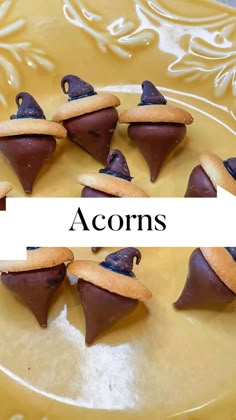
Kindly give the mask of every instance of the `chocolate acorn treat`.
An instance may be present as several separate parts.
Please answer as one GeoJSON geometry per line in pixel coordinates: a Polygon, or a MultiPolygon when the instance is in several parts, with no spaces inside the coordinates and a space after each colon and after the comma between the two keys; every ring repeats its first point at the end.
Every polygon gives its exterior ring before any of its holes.
{"type": "Polygon", "coordinates": [[[185,194],[185,197],[217,197],[217,191],[216,189],[218,185],[235,195],[236,195],[236,157],[232,157],[225,160],[224,161],[219,157],[215,154],[211,152],[202,152],[199,157],[200,164],[195,167],[192,171],[190,175],[187,187],[185,194]]]}
{"type": "Polygon", "coordinates": [[[68,102],[60,107],[53,117],[53,121],[62,122],[67,131],[69,139],[77,145],[81,147],[85,150],[97,160],[103,164],[105,164],[109,152],[111,140],[118,120],[118,114],[116,107],[120,105],[119,99],[114,95],[106,93],[97,93],[92,86],[80,78],[74,75],[67,75],[62,78],[61,85],[63,92],[69,96],[68,102]]]}
{"type": "Polygon", "coordinates": [[[9,192],[13,189],[12,184],[9,182],[4,181],[0,182],[0,211],[5,211],[6,209],[6,197],[9,192]]]}
{"type": "Polygon", "coordinates": [[[198,248],[194,250],[190,257],[187,280],[183,290],[178,300],[174,303],[174,307],[178,309],[219,309],[236,299],[236,247],[221,248],[213,247],[211,248],[198,248]]]}
{"type": "Polygon", "coordinates": [[[16,97],[16,103],[18,107],[16,115],[12,115],[9,121],[0,122],[0,150],[12,166],[22,185],[26,193],[31,193],[34,182],[43,165],[53,154],[56,148],[56,142],[55,137],[61,138],[66,136],[66,130],[60,124],[46,120],[45,116],[41,108],[31,94],[24,92],[19,92],[16,97]]]}
{"type": "Polygon", "coordinates": [[[120,123],[125,123],[129,124],[128,130],[128,134],[138,147],[149,167],[152,183],[156,180],[163,164],[170,154],[179,144],[184,138],[186,134],[186,125],[193,123],[193,118],[190,113],[182,109],[169,105],[164,96],[160,93],[152,82],[145,80],[142,84],[143,91],[141,97],[141,101],[137,107],[129,109],[120,114],[119,119],[120,123]]]}
{"type": "Polygon", "coordinates": [[[83,173],[77,177],[77,182],[83,185],[84,187],[81,194],[82,197],[92,198],[121,197],[149,197],[146,193],[138,187],[132,182],[132,178],[125,158],[123,154],[120,150],[115,149],[110,151],[107,160],[105,168],[99,170],[99,173],[83,173]]]}
{"type": "Polygon", "coordinates": [[[65,278],[66,272],[66,267],[65,263],[73,260],[73,254],[70,249],[61,247],[56,248],[52,247],[43,248],[33,247],[27,248],[27,261],[0,261],[1,280],[4,286],[16,295],[31,310],[41,327],[47,327],[47,322],[48,314],[53,297],[65,278]]]}
{"type": "Polygon", "coordinates": [[[141,260],[141,254],[139,250],[135,248],[125,248],[108,255],[104,261],[100,263],[82,260],[70,263],[68,267],[68,272],[74,276],[78,277],[78,281],[77,286],[84,313],[86,328],[85,341],[88,345],[92,344],[95,339],[108,328],[122,318],[134,310],[137,306],[139,301],[146,301],[152,297],[151,292],[137,280],[133,272],[133,260],[136,259],[136,264],[139,264],[141,260]]]}
{"type": "Polygon", "coordinates": [[[97,253],[101,248],[102,247],[91,247],[91,249],[93,253],[97,253]]]}

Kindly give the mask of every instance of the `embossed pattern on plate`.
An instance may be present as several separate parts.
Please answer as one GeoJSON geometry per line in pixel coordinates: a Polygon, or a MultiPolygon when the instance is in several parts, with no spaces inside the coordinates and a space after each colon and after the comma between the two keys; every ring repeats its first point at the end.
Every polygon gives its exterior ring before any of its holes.
{"type": "Polygon", "coordinates": [[[173,9],[172,3],[168,4],[162,0],[133,0],[133,7],[136,13],[133,20],[128,17],[121,16],[108,23],[103,18],[102,11],[98,14],[86,8],[82,1],[64,0],[63,10],[66,19],[73,25],[86,31],[94,40],[101,51],[105,53],[109,50],[121,58],[132,59],[137,51],[133,47],[148,48],[153,42],[158,43],[159,49],[175,57],[167,69],[171,77],[184,76],[186,82],[193,82],[203,79],[212,78],[214,93],[217,97],[223,95],[229,86],[233,95],[236,95],[236,17],[227,12],[220,13],[207,17],[196,18],[191,16],[191,8],[189,8],[189,16],[183,16],[173,9]]]}

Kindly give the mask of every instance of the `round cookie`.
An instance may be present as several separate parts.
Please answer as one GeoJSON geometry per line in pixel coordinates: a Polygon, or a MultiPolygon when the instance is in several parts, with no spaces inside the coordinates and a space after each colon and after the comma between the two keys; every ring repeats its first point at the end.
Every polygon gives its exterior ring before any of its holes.
{"type": "MultiPolygon", "coordinates": [[[[151,105],[151,103],[148,107],[144,106],[135,107],[124,111],[119,118],[120,123],[124,123],[128,124],[133,123],[149,122],[154,123],[162,123],[164,122],[169,123],[176,123],[188,125],[192,124],[193,118],[191,114],[185,110],[172,106],[168,104],[164,105],[158,104],[160,105],[151,105]]],[[[145,87],[145,82],[143,82],[143,83],[145,87]]]]}
{"type": "Polygon", "coordinates": [[[69,119],[89,113],[97,111],[106,108],[115,107],[119,107],[120,103],[119,99],[115,96],[111,94],[107,93],[100,93],[91,96],[83,97],[79,98],[79,100],[72,100],[62,105],[53,116],[52,120],[56,122],[62,122],[69,119]]]}
{"type": "Polygon", "coordinates": [[[138,187],[133,184],[129,183],[123,179],[116,178],[112,179],[110,175],[105,174],[93,173],[85,173],[77,177],[77,181],[81,184],[90,188],[98,190],[116,197],[147,197],[149,196],[138,187]]]}
{"type": "Polygon", "coordinates": [[[79,260],[69,264],[68,270],[71,274],[102,288],[114,293],[127,297],[139,300],[145,302],[151,298],[151,294],[149,290],[144,286],[139,281],[135,276],[135,278],[131,277],[127,282],[127,276],[121,273],[109,270],[95,261],[79,260]]]}
{"type": "Polygon", "coordinates": [[[0,123],[0,131],[1,137],[23,135],[30,134],[35,135],[33,134],[53,136],[59,138],[65,138],[67,134],[65,128],[61,125],[55,122],[47,120],[41,119],[36,119],[28,117],[21,117],[21,119],[13,119],[1,122],[0,123]]]}
{"type": "Polygon", "coordinates": [[[67,75],[62,78],[61,85],[63,92],[69,96],[68,103],[62,105],[53,116],[53,120],[57,122],[62,122],[67,131],[68,138],[77,145],[83,148],[97,160],[105,165],[107,159],[113,134],[118,120],[118,114],[116,107],[120,105],[119,99],[115,96],[111,94],[95,92],[93,87],[85,81],[74,75],[67,75]]]}
{"type": "Polygon", "coordinates": [[[128,131],[128,135],[135,143],[141,152],[149,167],[151,179],[152,183],[156,180],[163,164],[171,153],[182,141],[186,134],[186,125],[193,123],[193,118],[191,114],[184,110],[167,104],[165,97],[158,91],[153,83],[145,80],[142,84],[143,91],[141,97],[141,101],[137,107],[131,108],[122,112],[119,118],[120,123],[124,123],[129,124],[128,131]]]}

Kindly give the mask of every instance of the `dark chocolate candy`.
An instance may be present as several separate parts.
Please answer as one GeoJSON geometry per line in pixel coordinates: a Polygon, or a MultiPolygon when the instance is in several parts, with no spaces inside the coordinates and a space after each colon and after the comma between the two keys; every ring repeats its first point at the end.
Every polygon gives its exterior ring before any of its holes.
{"type": "Polygon", "coordinates": [[[106,256],[104,263],[100,263],[107,268],[120,273],[123,274],[134,277],[134,273],[132,272],[133,268],[133,261],[135,257],[137,266],[140,263],[141,259],[141,255],[140,251],[136,248],[132,247],[127,247],[109,254],[106,256]]]}
{"type": "Polygon", "coordinates": [[[98,161],[105,165],[108,155],[111,141],[118,119],[118,111],[113,107],[110,107],[68,119],[62,122],[68,133],[68,137],[71,141],[80,146],[94,157],[98,161]]]}
{"type": "Polygon", "coordinates": [[[153,83],[149,81],[144,81],[142,84],[142,90],[141,101],[139,105],[154,105],[152,104],[159,105],[165,105],[167,102],[166,98],[162,95],[153,83]]]}
{"type": "Polygon", "coordinates": [[[128,181],[131,181],[132,179],[128,165],[125,157],[121,151],[117,149],[114,149],[109,152],[105,168],[99,170],[99,173],[104,173],[117,177],[119,177],[128,181]]]}
{"type": "Polygon", "coordinates": [[[91,249],[93,253],[97,253],[101,248],[102,247],[92,247],[91,249]]]}
{"type": "Polygon", "coordinates": [[[89,346],[95,340],[97,336],[104,332],[108,328],[122,318],[134,310],[138,304],[138,300],[116,294],[96,286],[82,279],[79,279],[77,286],[84,312],[86,327],[85,341],[89,346]]]}
{"type": "Polygon", "coordinates": [[[5,211],[6,209],[6,197],[2,197],[0,200],[0,211],[5,211]]]}
{"type": "Polygon", "coordinates": [[[81,197],[92,198],[99,198],[116,197],[112,195],[86,186],[86,187],[83,188],[81,192],[81,197]]]}
{"type": "Polygon", "coordinates": [[[198,247],[191,255],[189,262],[189,268],[186,283],[180,296],[174,304],[175,308],[180,309],[217,309],[233,301],[236,297],[235,293],[228,288],[222,280],[218,277],[204,257],[200,249],[198,247]]]}
{"type": "Polygon", "coordinates": [[[16,114],[11,116],[10,119],[26,118],[41,119],[46,119],[42,109],[33,96],[26,92],[21,92],[17,94],[15,99],[18,109],[16,114]]]}
{"type": "Polygon", "coordinates": [[[203,169],[201,165],[197,165],[192,171],[190,175],[187,187],[185,194],[185,197],[215,197],[217,196],[217,192],[209,177],[203,169]]]}
{"type": "Polygon", "coordinates": [[[66,268],[64,264],[62,264],[52,267],[35,270],[16,272],[2,273],[1,278],[3,285],[7,288],[23,301],[30,309],[38,321],[41,327],[47,327],[47,319],[50,306],[53,296],[65,278],[66,272],[66,268]]]}
{"type": "Polygon", "coordinates": [[[230,254],[236,263],[236,247],[226,247],[226,249],[230,254]]]}
{"type": "MultiPolygon", "coordinates": [[[[115,149],[110,151],[107,160],[106,165],[103,169],[99,170],[99,173],[103,173],[124,179],[131,182],[132,177],[130,176],[130,172],[124,154],[119,150],[115,149]]],[[[84,187],[81,194],[82,197],[93,198],[97,197],[98,198],[116,197],[116,196],[88,187],[84,187]]]]}
{"type": "Polygon", "coordinates": [[[226,168],[233,178],[236,180],[236,158],[232,157],[234,158],[228,158],[228,159],[224,161],[224,164],[226,168]]]}
{"type": "Polygon", "coordinates": [[[31,193],[32,191],[33,184],[39,172],[44,164],[53,154],[56,148],[56,141],[53,136],[43,135],[30,135],[21,135],[5,137],[0,137],[0,150],[10,163],[18,177],[26,193],[31,193]]]}
{"type": "Polygon", "coordinates": [[[61,81],[61,85],[63,92],[69,96],[69,101],[89,96],[95,95],[96,93],[91,85],[77,76],[75,75],[65,75],[62,79],[61,81]]]}
{"type": "Polygon", "coordinates": [[[147,163],[149,167],[151,176],[151,182],[155,181],[160,171],[163,164],[169,155],[184,138],[186,133],[186,127],[184,124],[174,123],[131,123],[128,128],[128,134],[131,139],[134,140],[147,163]]]}

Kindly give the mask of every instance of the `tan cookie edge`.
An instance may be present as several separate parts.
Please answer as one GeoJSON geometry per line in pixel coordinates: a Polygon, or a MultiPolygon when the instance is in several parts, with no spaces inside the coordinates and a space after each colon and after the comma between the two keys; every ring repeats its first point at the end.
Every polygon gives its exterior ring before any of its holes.
{"type": "Polygon", "coordinates": [[[229,289],[233,291],[236,295],[236,263],[230,254],[225,248],[215,247],[207,248],[209,247],[201,247],[200,249],[204,257],[212,268],[213,270],[229,289]]]}
{"type": "Polygon", "coordinates": [[[119,119],[120,123],[128,123],[126,124],[141,122],[147,122],[158,123],[162,122],[171,123],[179,123],[183,124],[188,125],[192,124],[193,118],[191,114],[186,110],[169,105],[147,105],[145,106],[138,106],[124,111],[120,114],[119,119]]]}
{"type": "Polygon", "coordinates": [[[68,135],[65,129],[62,125],[52,121],[41,119],[23,118],[21,119],[16,119],[0,122],[0,137],[4,137],[20,135],[29,134],[36,135],[47,135],[59,138],[64,138],[68,135]]]}
{"type": "Polygon", "coordinates": [[[124,179],[107,174],[101,173],[84,173],[77,176],[77,182],[84,186],[99,190],[100,191],[109,194],[122,198],[122,197],[131,198],[140,197],[138,198],[145,197],[149,197],[143,190],[138,187],[131,181],[131,182],[124,179]]]}
{"type": "Polygon", "coordinates": [[[114,95],[106,93],[98,93],[97,95],[89,96],[84,98],[73,100],[63,104],[52,117],[52,121],[61,122],[65,120],[103,109],[110,107],[116,107],[120,105],[120,99],[114,95]]]}
{"type": "Polygon", "coordinates": [[[68,265],[68,272],[77,277],[109,291],[113,293],[116,293],[122,296],[128,297],[142,301],[148,301],[152,296],[151,292],[136,278],[129,277],[112,271],[101,266],[95,261],[79,260],[81,261],[74,261],[68,265]]]}
{"type": "Polygon", "coordinates": [[[60,264],[66,262],[72,261],[74,258],[72,251],[68,248],[64,247],[45,247],[32,250],[27,250],[27,260],[25,261],[21,260],[17,261],[0,261],[0,272],[13,272],[26,271],[45,268],[49,268],[60,264]]]}

